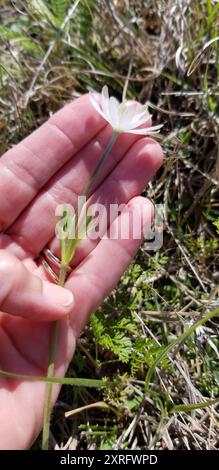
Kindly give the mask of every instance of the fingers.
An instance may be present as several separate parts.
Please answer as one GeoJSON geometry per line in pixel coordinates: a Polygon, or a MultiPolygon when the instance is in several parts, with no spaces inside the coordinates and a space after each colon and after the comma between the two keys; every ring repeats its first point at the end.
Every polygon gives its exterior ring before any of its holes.
{"type": "MultiPolygon", "coordinates": [[[[55,230],[55,220],[54,215],[57,205],[63,203],[69,203],[76,207],[77,205],[78,197],[87,182],[89,175],[89,165],[95,165],[103,151],[109,138],[111,130],[105,128],[83,151],[79,153],[75,159],[71,163],[71,169],[69,165],[56,175],[55,179],[52,180],[49,188],[43,193],[39,195],[30,208],[25,211],[8,232],[12,238],[20,244],[26,251],[30,251],[30,246],[32,256],[35,257],[49,241],[53,238],[55,230]]],[[[103,191],[103,189],[111,177],[110,192],[105,191],[103,196],[108,198],[107,203],[112,202],[118,198],[122,202],[121,194],[126,193],[125,202],[132,197],[142,191],[148,180],[153,174],[161,163],[161,148],[153,139],[137,139],[139,145],[133,140],[133,136],[121,135],[115,146],[112,150],[104,167],[104,171],[115,169],[116,172],[114,181],[114,172],[106,179],[105,179],[100,191],[103,191]],[[120,191],[120,168],[123,173],[123,189],[120,191]],[[138,169],[138,155],[141,154],[142,161],[138,169]],[[121,167],[123,159],[125,160],[123,171],[121,167]],[[128,187],[131,191],[130,195],[128,187]]]]}
{"type": "MultiPolygon", "coordinates": [[[[92,208],[92,204],[95,212],[95,203],[101,204],[104,209],[103,224],[108,227],[111,224],[118,214],[116,209],[123,204],[127,204],[129,200],[138,195],[143,191],[147,184],[154,174],[162,164],[162,150],[159,144],[151,138],[144,138],[134,144],[123,159],[114,169],[108,177],[92,196],[88,202],[88,207],[92,208]],[[104,220],[106,216],[107,221],[104,220]]],[[[88,237],[80,242],[72,262],[72,266],[76,266],[93,250],[100,240],[97,236],[93,239],[88,237]]],[[[48,247],[56,256],[60,258],[60,241],[55,237],[48,247]]]]}
{"type": "Polygon", "coordinates": [[[0,193],[1,197],[0,218],[0,230],[4,230],[12,223],[38,192],[55,173],[74,155],[96,135],[106,124],[100,115],[94,111],[88,95],[84,96],[67,105],[53,116],[43,125],[20,143],[7,152],[0,160],[0,193]]]}
{"type": "Polygon", "coordinates": [[[153,206],[150,201],[138,196],[130,201],[130,202],[124,209],[119,217],[115,219],[108,231],[108,238],[102,239],[98,245],[70,276],[66,283],[66,287],[73,292],[75,303],[72,315],[72,325],[77,337],[88,319],[90,313],[95,311],[109,293],[115,286],[137,250],[141,243],[145,230],[149,228],[151,220],[153,217],[153,206]]]}
{"type": "Polygon", "coordinates": [[[18,259],[4,250],[0,250],[0,308],[3,312],[33,320],[46,321],[50,321],[61,318],[71,312],[74,303],[72,293],[63,288],[42,280],[37,276],[29,271],[18,259]]]}

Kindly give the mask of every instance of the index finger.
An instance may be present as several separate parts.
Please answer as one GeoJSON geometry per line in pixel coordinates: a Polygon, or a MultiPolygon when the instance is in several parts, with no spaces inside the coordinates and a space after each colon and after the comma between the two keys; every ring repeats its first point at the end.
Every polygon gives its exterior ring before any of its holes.
{"type": "Polygon", "coordinates": [[[31,201],[38,192],[61,167],[69,160],[101,130],[106,124],[102,117],[94,111],[88,95],[87,94],[67,105],[55,114],[37,130],[3,155],[0,161],[0,196],[1,200],[0,213],[0,231],[4,230],[10,226],[31,201]]]}

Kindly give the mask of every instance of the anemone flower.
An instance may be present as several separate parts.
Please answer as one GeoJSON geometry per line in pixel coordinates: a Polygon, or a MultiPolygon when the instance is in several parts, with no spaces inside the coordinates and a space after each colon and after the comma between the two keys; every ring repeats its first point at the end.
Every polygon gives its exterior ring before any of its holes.
{"type": "Polygon", "coordinates": [[[90,92],[90,98],[92,104],[96,110],[112,127],[114,132],[119,133],[129,133],[143,135],[154,134],[158,132],[163,125],[150,126],[152,127],[138,128],[150,120],[151,116],[152,115],[148,114],[146,106],[142,106],[138,103],[133,101],[125,101],[121,103],[114,97],[109,97],[108,88],[106,85],[102,88],[101,96],[99,100],[99,95],[90,92]]]}

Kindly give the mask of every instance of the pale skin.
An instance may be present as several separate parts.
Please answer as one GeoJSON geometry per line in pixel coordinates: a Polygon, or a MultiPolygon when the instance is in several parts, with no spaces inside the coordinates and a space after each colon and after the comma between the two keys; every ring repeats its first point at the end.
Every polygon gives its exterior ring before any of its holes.
{"type": "MultiPolygon", "coordinates": [[[[129,240],[83,240],[79,246],[72,264],[73,270],[63,288],[50,283],[37,258],[42,249],[47,245],[58,257],[59,253],[59,243],[54,237],[54,211],[57,205],[65,202],[75,204],[86,183],[90,174],[111,136],[112,129],[93,108],[87,94],[66,106],[54,115],[42,126],[3,156],[0,161],[0,296],[0,369],[21,374],[46,376],[52,320],[60,319],[59,339],[56,357],[56,376],[63,377],[75,351],[76,340],[90,316],[114,287],[142,242],[130,236],[129,240]]],[[[133,213],[141,220],[142,230],[152,216],[152,203],[139,195],[162,163],[162,151],[160,145],[151,138],[125,134],[119,137],[100,173],[90,201],[103,202],[107,207],[111,203],[126,203],[125,207],[120,216],[121,223],[125,223],[127,211],[133,213]]],[[[42,428],[45,383],[0,378],[0,449],[28,449],[42,428]]],[[[53,404],[57,399],[60,389],[59,385],[53,385],[53,404]]]]}

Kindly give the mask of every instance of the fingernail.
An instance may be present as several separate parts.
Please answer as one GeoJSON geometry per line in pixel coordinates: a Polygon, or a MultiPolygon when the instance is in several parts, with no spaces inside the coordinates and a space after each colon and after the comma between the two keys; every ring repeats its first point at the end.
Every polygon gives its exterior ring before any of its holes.
{"type": "Polygon", "coordinates": [[[44,290],[44,295],[45,295],[50,298],[52,303],[66,308],[72,306],[73,306],[74,300],[73,294],[68,290],[60,286],[57,286],[53,284],[47,283],[46,284],[44,290]]]}

